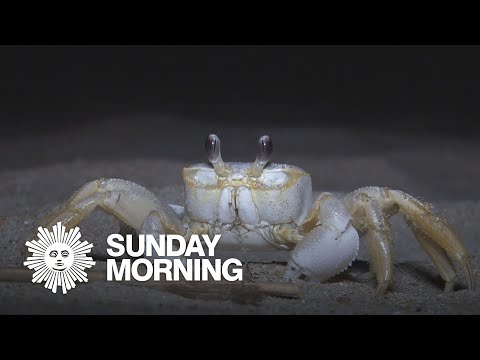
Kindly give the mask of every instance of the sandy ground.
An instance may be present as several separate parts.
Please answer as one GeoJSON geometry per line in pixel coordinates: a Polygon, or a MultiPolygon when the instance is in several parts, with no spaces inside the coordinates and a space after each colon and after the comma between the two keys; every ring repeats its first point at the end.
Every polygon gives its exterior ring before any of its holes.
{"type": "MultiPolygon", "coordinates": [[[[257,304],[240,304],[229,301],[189,299],[156,289],[101,283],[82,284],[65,296],[47,291],[41,286],[25,283],[0,283],[0,313],[78,313],[207,314],[418,314],[480,314],[480,291],[468,291],[462,271],[455,292],[444,293],[441,279],[401,220],[395,217],[393,223],[396,262],[394,290],[381,299],[374,298],[375,281],[362,278],[368,270],[368,254],[363,250],[351,268],[324,284],[308,279],[299,280],[301,299],[266,298],[257,304]]],[[[103,161],[81,160],[23,169],[4,170],[0,175],[0,266],[20,266],[22,261],[21,252],[28,235],[46,212],[67,198],[76,189],[87,181],[102,177],[121,177],[135,181],[147,187],[168,203],[181,203],[182,197],[181,169],[186,162],[178,160],[133,159],[129,160],[107,160],[103,161]]],[[[361,155],[355,157],[337,156],[314,159],[298,156],[296,163],[308,169],[313,175],[315,191],[328,189],[326,185],[336,177],[324,170],[329,169],[342,175],[333,190],[342,193],[348,190],[351,182],[364,181],[364,185],[374,183],[375,174],[380,174],[381,184],[392,178],[397,185],[400,180],[417,195],[426,189],[438,212],[453,224],[474,256],[472,260],[477,290],[480,288],[479,225],[480,208],[478,190],[467,200],[459,193],[460,185],[438,181],[437,188],[445,184],[451,191],[443,189],[438,191],[415,178],[402,168],[402,164],[409,163],[403,154],[403,161],[389,162],[386,156],[370,157],[361,155]],[[358,171],[368,165],[370,173],[358,171]],[[356,180],[351,180],[356,173],[356,180]]],[[[83,238],[95,245],[94,254],[98,259],[105,255],[105,240],[107,235],[119,229],[118,221],[98,210],[81,225],[83,238]]],[[[281,280],[286,265],[280,257],[274,262],[264,261],[256,255],[249,258],[249,268],[246,275],[256,281],[281,280]]],[[[441,153],[433,159],[434,163],[455,162],[446,155],[442,161],[441,153]]],[[[464,172],[479,171],[473,167],[460,170],[464,172]]],[[[414,159],[420,164],[424,153],[414,159]]],[[[105,268],[100,260],[95,268],[105,268]]],[[[390,156],[401,158],[399,151],[390,156]]],[[[471,179],[459,179],[470,185],[471,179]]],[[[433,167],[433,172],[442,170],[433,167]]],[[[289,160],[295,161],[293,154],[289,160]]]]}

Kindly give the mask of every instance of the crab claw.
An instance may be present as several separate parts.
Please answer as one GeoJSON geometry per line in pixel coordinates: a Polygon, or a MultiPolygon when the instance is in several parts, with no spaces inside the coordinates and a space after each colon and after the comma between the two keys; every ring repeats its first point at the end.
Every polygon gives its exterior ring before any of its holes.
{"type": "Polygon", "coordinates": [[[356,257],[359,249],[359,238],[358,234],[351,224],[351,217],[343,204],[328,193],[323,193],[317,201],[307,219],[310,219],[303,226],[303,230],[306,231],[304,240],[295,247],[290,254],[291,258],[288,264],[288,269],[285,275],[285,280],[293,280],[304,274],[308,276],[313,277],[323,282],[346,269],[356,257]]]}

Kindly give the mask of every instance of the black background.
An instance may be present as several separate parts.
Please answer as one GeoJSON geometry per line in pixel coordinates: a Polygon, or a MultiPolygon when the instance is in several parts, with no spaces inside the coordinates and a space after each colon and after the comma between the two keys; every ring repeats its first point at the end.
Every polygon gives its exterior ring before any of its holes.
{"type": "Polygon", "coordinates": [[[60,126],[77,126],[109,116],[166,113],[206,122],[237,122],[246,126],[261,119],[266,124],[302,126],[306,124],[315,126],[378,127],[389,129],[411,129],[447,133],[451,135],[472,135],[471,130],[477,130],[480,113],[480,46],[405,46],[401,45],[349,46],[260,46],[44,46],[0,46],[0,113],[3,127],[2,136],[18,136],[34,131],[60,126]]]}
{"type": "Polygon", "coordinates": [[[5,45],[0,47],[0,162],[3,168],[16,168],[83,158],[100,159],[159,157],[187,160],[203,159],[203,140],[209,132],[216,132],[229,143],[230,159],[243,160],[253,151],[255,139],[264,133],[276,134],[277,129],[296,129],[290,142],[281,136],[280,153],[337,154],[381,153],[390,149],[393,141],[387,136],[396,135],[396,143],[406,147],[426,144],[432,139],[445,138],[475,142],[479,134],[480,102],[480,47],[463,45],[326,45],[322,46],[292,45],[180,45],[176,46],[66,45],[5,45]],[[331,129],[342,131],[334,141],[321,133],[331,129]],[[369,141],[351,141],[357,136],[369,137],[369,141]]]}

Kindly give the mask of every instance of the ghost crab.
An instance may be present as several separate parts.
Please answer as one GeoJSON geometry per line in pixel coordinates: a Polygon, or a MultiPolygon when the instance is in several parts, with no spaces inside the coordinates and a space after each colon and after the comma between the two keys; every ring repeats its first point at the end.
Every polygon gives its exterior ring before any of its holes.
{"type": "Polygon", "coordinates": [[[469,289],[473,284],[468,254],[461,241],[447,223],[434,214],[428,205],[401,191],[378,187],[365,187],[354,191],[341,198],[335,198],[331,193],[322,193],[315,201],[312,196],[311,176],[301,168],[292,165],[269,163],[273,148],[271,137],[264,135],[258,141],[257,159],[252,163],[224,163],[221,156],[219,138],[211,133],[206,140],[206,151],[210,163],[201,163],[184,168],[183,175],[185,186],[185,206],[170,205],[161,201],[152,192],[137,184],[123,179],[100,179],[85,184],[64,204],[52,213],[45,226],[49,227],[60,221],[68,228],[75,226],[99,206],[141,234],[179,234],[186,237],[195,234],[223,235],[216,248],[230,250],[265,250],[286,249],[291,251],[285,277],[290,281],[304,274],[324,281],[346,269],[357,256],[360,236],[366,237],[371,259],[371,273],[376,274],[377,286],[376,294],[380,296],[391,286],[393,279],[392,242],[388,218],[394,214],[400,212],[445,282],[445,291],[452,291],[457,275],[452,261],[458,261],[465,271],[469,289]]]}

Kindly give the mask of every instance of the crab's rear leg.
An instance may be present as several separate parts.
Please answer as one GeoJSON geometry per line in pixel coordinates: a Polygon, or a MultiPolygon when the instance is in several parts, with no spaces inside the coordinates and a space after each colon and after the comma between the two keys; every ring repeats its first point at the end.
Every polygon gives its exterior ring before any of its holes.
{"type": "Polygon", "coordinates": [[[456,278],[457,278],[454,266],[450,258],[448,257],[446,252],[420,229],[408,215],[403,213],[406,222],[414,234],[417,240],[423,249],[430,257],[435,267],[439,272],[442,278],[445,282],[445,292],[452,291],[454,287],[456,278]]]}
{"type": "Polygon", "coordinates": [[[68,229],[74,227],[83,220],[98,206],[132,228],[138,233],[141,229],[144,222],[152,212],[155,212],[159,218],[165,230],[170,233],[184,234],[185,230],[180,220],[173,209],[159,200],[155,195],[143,187],[133,182],[120,179],[99,179],[86,184],[76,192],[73,195],[66,203],[56,209],[45,218],[41,225],[48,228],[60,221],[68,229]]]}
{"type": "Polygon", "coordinates": [[[286,279],[294,279],[303,274],[316,278],[321,281],[325,281],[346,269],[352,262],[358,253],[359,245],[359,236],[351,224],[351,217],[343,203],[328,193],[323,193],[317,200],[302,226],[300,232],[304,237],[290,253],[291,259],[288,264],[286,279]]]}
{"type": "Polygon", "coordinates": [[[451,260],[458,261],[462,266],[465,272],[469,289],[473,289],[473,276],[470,265],[468,252],[462,241],[451,227],[442,219],[433,213],[430,207],[410,195],[400,191],[387,189],[386,192],[390,200],[399,206],[401,212],[404,216],[407,223],[414,233],[421,246],[431,258],[433,263],[443,278],[446,282],[445,291],[453,289],[455,277],[455,270],[451,260]]]}
{"type": "MultiPolygon", "coordinates": [[[[387,218],[398,212],[402,213],[405,219],[421,246],[430,257],[433,263],[446,283],[445,291],[453,290],[456,275],[452,260],[458,261],[463,267],[465,271],[469,288],[473,288],[473,280],[467,251],[460,239],[446,222],[433,213],[430,207],[411,196],[401,191],[375,187],[366,187],[357,190],[345,196],[344,201],[347,207],[354,218],[354,224],[361,234],[368,233],[370,246],[372,232],[382,233],[389,238],[389,225],[387,218]],[[388,229],[388,231],[382,231],[382,229],[388,229]]],[[[382,293],[381,279],[386,280],[387,276],[391,271],[387,271],[386,265],[392,263],[391,250],[387,250],[390,242],[385,242],[385,246],[379,248],[387,251],[378,251],[370,247],[373,263],[378,282],[377,295],[382,293]],[[376,267],[378,263],[386,266],[376,267]]]]}

